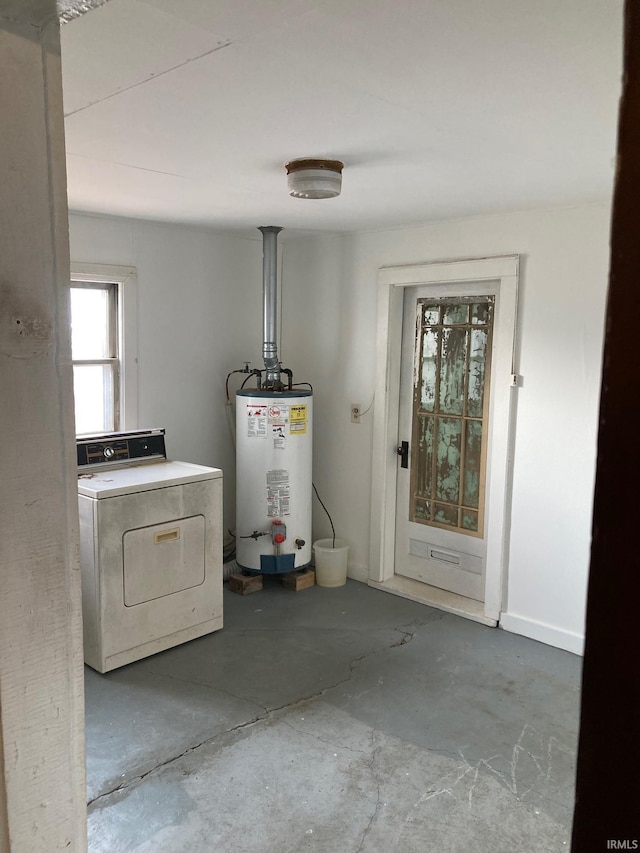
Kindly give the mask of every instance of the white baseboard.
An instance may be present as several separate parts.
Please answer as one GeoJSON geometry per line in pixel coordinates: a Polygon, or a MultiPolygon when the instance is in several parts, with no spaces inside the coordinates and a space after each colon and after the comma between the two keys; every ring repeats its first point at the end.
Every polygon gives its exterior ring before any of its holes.
{"type": "Polygon", "coordinates": [[[500,617],[499,626],[505,630],[573,653],[582,656],[584,652],[584,636],[550,625],[511,613],[502,613],[500,617]]]}

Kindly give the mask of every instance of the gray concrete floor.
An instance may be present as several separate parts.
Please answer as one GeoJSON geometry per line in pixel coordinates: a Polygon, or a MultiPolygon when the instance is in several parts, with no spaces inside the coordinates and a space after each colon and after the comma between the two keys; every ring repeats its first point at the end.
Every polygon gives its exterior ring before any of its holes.
{"type": "Polygon", "coordinates": [[[243,598],[225,590],[225,629],[103,676],[86,669],[86,720],[90,853],[296,853],[301,850],[328,853],[484,853],[540,853],[569,850],[579,703],[580,660],[573,655],[351,582],[339,589],[312,588],[297,593],[286,591],[271,577],[262,591],[243,598]]]}

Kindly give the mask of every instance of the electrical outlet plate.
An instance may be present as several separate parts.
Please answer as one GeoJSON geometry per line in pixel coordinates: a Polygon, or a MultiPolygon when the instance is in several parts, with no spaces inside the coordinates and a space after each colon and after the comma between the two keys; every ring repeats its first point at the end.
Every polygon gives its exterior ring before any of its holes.
{"type": "Polygon", "coordinates": [[[362,410],[362,404],[358,403],[351,403],[351,423],[360,423],[360,421],[362,410]]]}

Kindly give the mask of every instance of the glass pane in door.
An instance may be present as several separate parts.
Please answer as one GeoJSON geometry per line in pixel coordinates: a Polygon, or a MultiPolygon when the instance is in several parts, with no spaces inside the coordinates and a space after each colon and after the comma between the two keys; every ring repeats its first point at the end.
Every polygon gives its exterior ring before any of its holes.
{"type": "Polygon", "coordinates": [[[483,528],[484,494],[484,476],[489,379],[494,297],[461,297],[418,301],[418,318],[415,347],[417,368],[415,377],[412,432],[410,521],[455,530],[466,535],[481,536],[483,528]]]}

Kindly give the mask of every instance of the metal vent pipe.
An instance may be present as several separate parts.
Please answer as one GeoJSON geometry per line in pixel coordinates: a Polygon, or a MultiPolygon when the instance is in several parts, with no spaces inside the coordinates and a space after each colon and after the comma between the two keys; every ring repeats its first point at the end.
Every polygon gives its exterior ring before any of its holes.
{"type": "Polygon", "coordinates": [[[263,235],[263,358],[266,371],[265,388],[279,390],[281,386],[281,366],[278,358],[277,347],[277,235],[283,228],[272,226],[265,226],[259,228],[263,235]]]}

